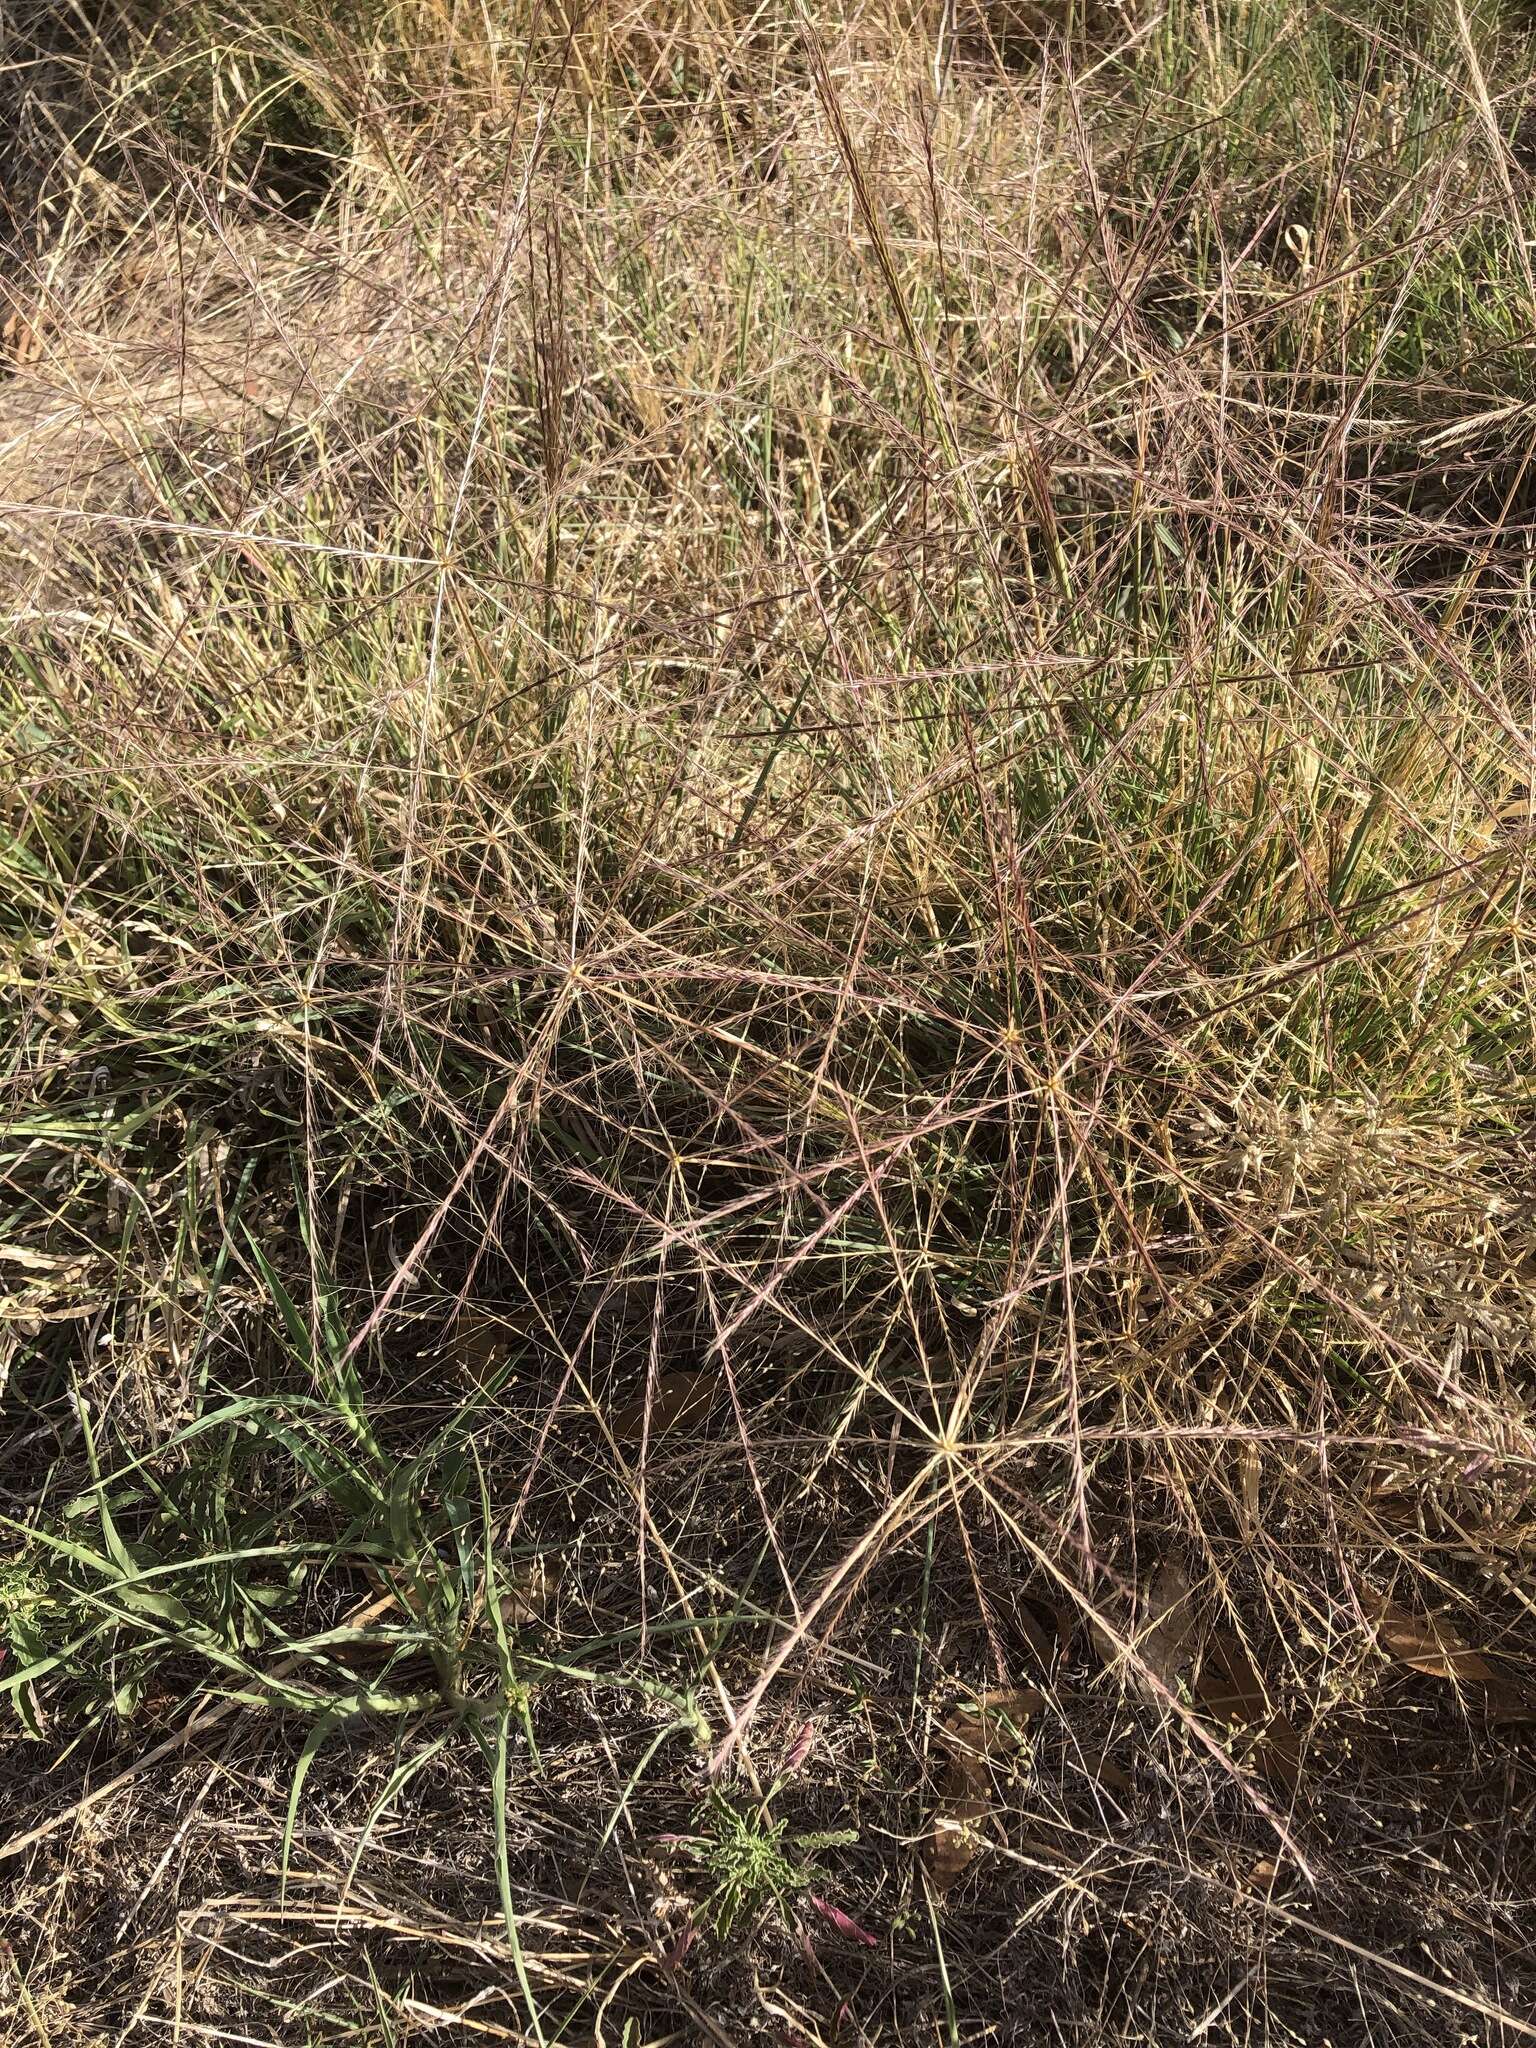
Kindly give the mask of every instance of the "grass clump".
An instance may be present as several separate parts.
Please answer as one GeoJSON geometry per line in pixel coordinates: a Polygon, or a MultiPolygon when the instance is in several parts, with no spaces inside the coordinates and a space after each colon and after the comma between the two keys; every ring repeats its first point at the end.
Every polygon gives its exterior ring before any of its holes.
{"type": "Polygon", "coordinates": [[[24,2026],[51,2041],[182,2030],[277,2042],[1040,2039],[1512,2040],[1528,2029],[1531,1383],[1531,548],[1529,27],[1511,12],[1202,8],[571,12],[238,1],[19,24],[16,137],[65,137],[13,181],[0,489],[9,529],[0,660],[0,946],[8,1019],[0,1213],[6,1932],[24,2026]]]}

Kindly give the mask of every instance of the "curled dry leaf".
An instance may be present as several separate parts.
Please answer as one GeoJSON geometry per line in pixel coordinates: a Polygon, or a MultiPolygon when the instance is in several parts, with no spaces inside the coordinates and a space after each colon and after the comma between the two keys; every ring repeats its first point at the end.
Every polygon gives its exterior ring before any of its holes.
{"type": "Polygon", "coordinates": [[[1027,1736],[1029,1725],[1042,1704],[1041,1695],[1032,1688],[1002,1688],[981,1693],[949,1715],[944,1724],[944,1738],[953,1751],[981,1761],[1021,1746],[1027,1736]]]}
{"type": "Polygon", "coordinates": [[[427,1613],[427,1601],[419,1586],[413,1582],[408,1572],[397,1566],[380,1567],[370,1564],[365,1567],[365,1576],[372,1587],[384,1600],[415,1620],[423,1620],[427,1613]]]}
{"type": "Polygon", "coordinates": [[[1048,1674],[1066,1651],[1070,1641],[1072,1629],[1071,1619],[1063,1609],[1037,1598],[1017,1602],[1013,1612],[1013,1622],[1043,1669],[1048,1674]]]}
{"type": "Polygon", "coordinates": [[[1007,1688],[985,1692],[947,1716],[941,1736],[950,1753],[927,1852],[928,1869],[935,1888],[944,1891],[964,1873],[983,1846],[985,1824],[990,1814],[989,1763],[994,1757],[1023,1746],[1030,1723],[1041,1704],[1041,1695],[1033,1690],[1007,1688]]]}
{"type": "Polygon", "coordinates": [[[16,365],[26,365],[37,361],[43,353],[42,333],[38,321],[14,310],[0,327],[0,343],[16,365]]]}
{"type": "Polygon", "coordinates": [[[1466,1645],[1447,1624],[1425,1616],[1417,1616],[1383,1598],[1362,1593],[1361,1606],[1376,1626],[1379,1645],[1394,1659],[1423,1674],[1456,1683],[1490,1683],[1499,1675],[1483,1656],[1466,1645]]]}
{"type": "MultiPolygon", "coordinates": [[[[928,1868],[935,1888],[943,1892],[952,1886],[975,1859],[984,1844],[984,1825],[990,1812],[990,1803],[982,1793],[946,1790],[935,1812],[927,1853],[928,1868]]],[[[952,1764],[946,1778],[947,1789],[965,1775],[952,1764]]]]}
{"type": "Polygon", "coordinates": [[[1258,1446],[1248,1439],[1241,1445],[1238,1456],[1238,1489],[1239,1517],[1244,1542],[1250,1546],[1257,1540],[1260,1524],[1260,1498],[1261,1458],[1258,1446]]]}
{"type": "Polygon", "coordinates": [[[1423,1516],[1424,1491],[1412,1473],[1392,1469],[1372,1472],[1360,1496],[1361,1505],[1375,1521],[1390,1529],[1419,1529],[1423,1516]]]}
{"type": "Polygon", "coordinates": [[[1282,1714],[1273,1711],[1266,1688],[1245,1648],[1231,1631],[1217,1631],[1208,1638],[1197,1664],[1192,1587],[1182,1564],[1170,1558],[1153,1575],[1140,1599],[1141,1624],[1130,1640],[1136,1662],[1116,1647],[1106,1628],[1094,1627],[1093,1636],[1109,1668],[1126,1663],[1132,1685],[1145,1699],[1160,1700],[1188,1686],[1202,1711],[1231,1733],[1258,1730],[1247,1750],[1247,1760],[1277,1787],[1290,1793],[1298,1783],[1302,1745],[1293,1726],[1282,1714]]]}
{"type": "Polygon", "coordinates": [[[1078,1745],[1077,1755],[1088,1777],[1099,1791],[1117,1801],[1128,1799],[1134,1789],[1131,1773],[1113,1756],[1107,1742],[1088,1745],[1078,1745]]]}
{"type": "Polygon", "coordinates": [[[702,1419],[714,1402],[719,1382],[714,1375],[687,1369],[674,1369],[658,1375],[651,1389],[616,1409],[612,1419],[613,1434],[621,1443],[637,1443],[702,1419]]]}

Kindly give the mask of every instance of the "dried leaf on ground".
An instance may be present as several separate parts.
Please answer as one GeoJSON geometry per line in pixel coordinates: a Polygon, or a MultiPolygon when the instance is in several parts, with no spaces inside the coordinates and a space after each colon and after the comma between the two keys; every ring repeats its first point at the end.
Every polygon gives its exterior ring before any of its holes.
{"type": "Polygon", "coordinates": [[[377,1567],[371,1564],[365,1567],[365,1576],[376,1591],[404,1614],[419,1621],[425,1618],[427,1611],[427,1601],[422,1591],[404,1568],[396,1566],[377,1567]]]}
{"type": "Polygon", "coordinates": [[[1194,1618],[1191,1582],[1180,1560],[1170,1558],[1160,1565],[1149,1584],[1143,1607],[1143,1624],[1133,1644],[1144,1670],[1132,1667],[1132,1681],[1146,1697],[1160,1697],[1159,1688],[1175,1693],[1193,1665],[1194,1618]],[[1147,1672],[1158,1682],[1157,1686],[1148,1682],[1147,1672]]]}
{"type": "Polygon", "coordinates": [[[1095,1624],[1091,1632],[1107,1666],[1127,1665],[1131,1684],[1145,1700],[1163,1700],[1189,1686],[1201,1710],[1232,1732],[1263,1727],[1249,1749],[1249,1759],[1277,1787],[1293,1791],[1299,1776],[1301,1744],[1293,1725],[1282,1715],[1272,1711],[1268,1693],[1248,1653],[1233,1633],[1219,1630],[1208,1639],[1196,1665],[1195,1624],[1191,1583],[1182,1564],[1170,1558],[1153,1575],[1139,1601],[1141,1624],[1130,1639],[1129,1651],[1119,1651],[1107,1629],[1095,1624]]]}
{"type": "MultiPolygon", "coordinates": [[[[953,1885],[975,1859],[984,1843],[984,1824],[990,1813],[990,1802],[981,1793],[947,1790],[935,1811],[927,1852],[928,1867],[934,1887],[942,1892],[953,1885]]],[[[951,1765],[950,1780],[956,1776],[956,1767],[951,1765]]]]}
{"type": "Polygon", "coordinates": [[[1426,1491],[1413,1473],[1394,1468],[1386,1470],[1375,1470],[1369,1477],[1358,1497],[1361,1506],[1377,1521],[1398,1529],[1422,1527],[1426,1491]]]}
{"type": "Polygon", "coordinates": [[[948,1715],[941,1733],[950,1755],[927,1849],[928,1871],[937,1890],[948,1889],[971,1864],[984,1844],[984,1827],[991,1810],[988,1765],[991,1759],[1026,1742],[1030,1722],[1041,1705],[1041,1696],[1031,1689],[1007,1689],[987,1691],[948,1715]]]}
{"type": "Polygon", "coordinates": [[[1069,1615],[1061,1608],[1037,1599],[1017,1602],[1013,1614],[1013,1621],[1044,1671],[1049,1673],[1064,1654],[1070,1641],[1072,1625],[1069,1615]]]}
{"type": "Polygon", "coordinates": [[[946,1717],[943,1736],[954,1752],[983,1760],[1021,1746],[1027,1737],[1029,1725],[1042,1703],[1041,1695],[1032,1688],[1002,1688],[981,1693],[946,1717]]]}
{"type": "Polygon", "coordinates": [[[503,1623],[509,1627],[518,1627],[543,1619],[561,1582],[562,1572],[559,1564],[541,1555],[518,1561],[506,1578],[505,1589],[499,1594],[499,1610],[503,1623]]]}
{"type": "Polygon", "coordinates": [[[1079,1751],[1079,1760],[1087,1775],[1100,1790],[1118,1801],[1126,1800],[1133,1791],[1132,1775],[1111,1754],[1107,1746],[1086,1748],[1079,1751]]]}
{"type": "Polygon", "coordinates": [[[1445,1619],[1416,1614],[1391,1601],[1371,1593],[1361,1593],[1361,1605],[1376,1627],[1378,1644],[1391,1658],[1418,1673],[1460,1686],[1479,1687],[1493,1716],[1499,1719],[1522,1719],[1536,1716],[1536,1695],[1521,1681],[1467,1644],[1445,1619]]]}
{"type": "Polygon", "coordinates": [[[1279,1790],[1294,1791],[1300,1772],[1301,1741],[1293,1725],[1282,1713],[1272,1710],[1267,1690],[1250,1656],[1235,1634],[1219,1631],[1207,1644],[1195,1685],[1197,1701],[1208,1714],[1234,1732],[1259,1729],[1248,1758],[1279,1790]]]}
{"type": "Polygon", "coordinates": [[[13,311],[0,327],[0,342],[16,365],[26,365],[37,361],[43,353],[42,335],[38,322],[25,316],[18,311],[13,311]]]}
{"type": "Polygon", "coordinates": [[[470,1383],[483,1387],[497,1378],[511,1361],[516,1333],[510,1325],[494,1314],[474,1307],[465,1307],[457,1313],[444,1334],[435,1356],[443,1369],[457,1374],[470,1383]]]}
{"type": "Polygon", "coordinates": [[[663,1433],[701,1420],[713,1403],[720,1383],[714,1375],[687,1369],[676,1369],[659,1374],[649,1392],[621,1405],[613,1414],[612,1425],[615,1437],[622,1443],[638,1443],[648,1436],[652,1440],[663,1433]]]}
{"type": "Polygon", "coordinates": [[[1131,1686],[1144,1699],[1154,1701],[1177,1692],[1193,1663],[1194,1616],[1189,1578],[1180,1560],[1169,1558],[1158,1567],[1138,1597],[1136,1626],[1126,1631],[1130,1648],[1122,1648],[1107,1624],[1090,1617],[1090,1632],[1101,1658],[1111,1671],[1123,1671],[1131,1686]]]}
{"type": "Polygon", "coordinates": [[[1370,1594],[1362,1594],[1361,1604],[1368,1617],[1376,1624],[1378,1644],[1395,1660],[1422,1674],[1457,1683],[1488,1683],[1500,1676],[1488,1660],[1465,1644],[1446,1622],[1416,1615],[1390,1601],[1370,1594]]]}

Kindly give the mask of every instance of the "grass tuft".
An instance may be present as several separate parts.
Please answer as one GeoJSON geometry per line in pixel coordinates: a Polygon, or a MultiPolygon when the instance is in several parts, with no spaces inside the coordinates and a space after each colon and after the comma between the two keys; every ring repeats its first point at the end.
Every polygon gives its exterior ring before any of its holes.
{"type": "Polygon", "coordinates": [[[0,1129],[0,1683],[6,1972],[23,2040],[113,2042],[159,2034],[352,2048],[437,2038],[580,2043],[1485,2041],[1530,2037],[1533,1378],[1532,1016],[1533,36],[1516,9],[1223,5],[785,9],[253,0],[121,5],[12,9],[0,33],[4,263],[0,383],[0,929],[7,1115],[0,1129]]]}

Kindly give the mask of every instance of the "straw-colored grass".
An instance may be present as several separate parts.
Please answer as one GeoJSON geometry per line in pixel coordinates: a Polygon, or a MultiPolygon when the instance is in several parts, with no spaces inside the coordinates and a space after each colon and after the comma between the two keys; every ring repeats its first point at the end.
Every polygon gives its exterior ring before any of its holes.
{"type": "Polygon", "coordinates": [[[1276,4],[733,10],[710,0],[575,13],[504,0],[20,7],[2,49],[10,232],[0,450],[6,1082],[0,1250],[3,1979],[16,2041],[713,2043],[1508,2042],[1533,2036],[1533,1396],[1531,507],[1536,504],[1531,37],[1517,14],[1276,4]]]}

